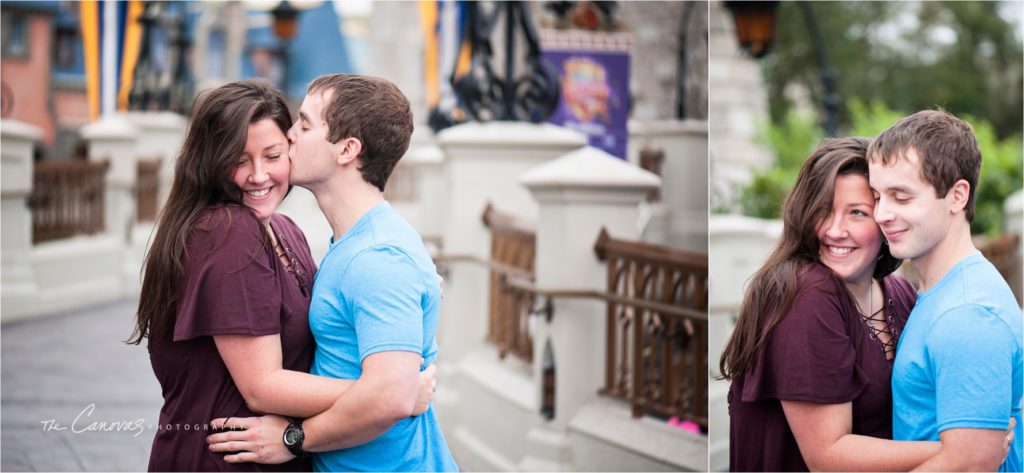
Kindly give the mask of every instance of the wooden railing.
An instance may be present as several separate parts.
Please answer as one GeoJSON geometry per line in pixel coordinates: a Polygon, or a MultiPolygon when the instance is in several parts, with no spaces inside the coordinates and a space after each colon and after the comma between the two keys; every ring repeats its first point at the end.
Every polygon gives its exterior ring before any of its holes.
{"type": "Polygon", "coordinates": [[[1003,276],[1007,280],[1012,267],[1017,261],[1019,250],[1018,244],[1020,236],[1016,234],[1002,234],[980,246],[979,249],[982,253],[996,268],[1003,276]]]}
{"type": "Polygon", "coordinates": [[[607,291],[542,288],[536,285],[533,268],[536,249],[536,233],[533,227],[509,215],[498,212],[488,203],[483,215],[484,224],[492,231],[490,260],[464,255],[443,255],[438,259],[443,262],[466,261],[487,266],[490,270],[490,306],[488,310],[487,340],[497,346],[502,357],[511,354],[528,362],[533,360],[533,339],[531,317],[543,314],[549,321],[555,316],[553,300],[577,298],[602,300],[606,303],[606,381],[599,393],[631,404],[633,417],[652,415],[665,419],[674,417],[707,427],[708,339],[708,270],[707,255],[645,243],[613,239],[603,229],[594,247],[596,255],[608,265],[607,291]]]}
{"type": "Polygon", "coordinates": [[[1021,236],[1015,233],[1005,233],[978,246],[983,255],[992,263],[1010,286],[1015,296],[1020,302],[1022,294],[1021,269],[1020,240],[1021,236]]]}
{"type": "Polygon", "coordinates": [[[594,248],[598,257],[607,262],[608,292],[616,297],[608,297],[607,319],[606,384],[600,393],[630,402],[634,418],[650,413],[664,418],[675,417],[707,426],[707,322],[708,268],[707,255],[643,243],[612,239],[603,229],[594,248]]]}
{"type": "Polygon", "coordinates": [[[530,319],[535,297],[533,293],[510,284],[510,278],[534,282],[534,262],[536,247],[536,231],[528,224],[510,215],[501,213],[488,204],[482,216],[484,224],[491,230],[490,285],[490,304],[488,312],[487,340],[497,346],[501,357],[511,354],[528,362],[533,359],[533,340],[530,319]]]}
{"type": "Polygon", "coordinates": [[[140,159],[137,163],[136,202],[137,207],[136,216],[136,221],[141,222],[154,222],[156,219],[158,208],[159,172],[161,164],[160,160],[144,160],[140,159]]]}
{"type": "Polygon", "coordinates": [[[412,166],[399,161],[389,177],[384,190],[384,199],[390,202],[414,202],[417,198],[415,168],[412,166]]]}
{"type": "MultiPolygon", "coordinates": [[[[640,151],[639,162],[639,167],[661,177],[665,154],[663,150],[646,147],[640,151]]],[[[647,202],[661,202],[661,192],[660,187],[650,191],[646,197],[647,202]]]]}
{"type": "Polygon", "coordinates": [[[110,162],[73,161],[38,162],[34,164],[33,181],[33,188],[29,201],[32,217],[33,243],[68,237],[81,234],[91,234],[101,232],[104,228],[104,179],[110,162]]]}

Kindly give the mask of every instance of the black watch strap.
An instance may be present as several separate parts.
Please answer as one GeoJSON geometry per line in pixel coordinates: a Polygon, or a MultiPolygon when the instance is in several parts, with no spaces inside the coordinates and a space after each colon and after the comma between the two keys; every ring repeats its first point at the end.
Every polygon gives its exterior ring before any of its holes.
{"type": "Polygon", "coordinates": [[[302,428],[303,419],[294,419],[285,429],[283,435],[283,443],[290,452],[297,457],[303,457],[308,455],[303,449],[304,437],[304,432],[302,428]]]}

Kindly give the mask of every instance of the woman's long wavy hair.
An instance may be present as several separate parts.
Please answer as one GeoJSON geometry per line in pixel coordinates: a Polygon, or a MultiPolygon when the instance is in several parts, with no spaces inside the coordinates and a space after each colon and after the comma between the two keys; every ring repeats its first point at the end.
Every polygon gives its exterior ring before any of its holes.
{"type": "MultiPolygon", "coordinates": [[[[740,308],[739,319],[720,360],[719,367],[723,379],[730,379],[747,373],[753,369],[758,355],[783,316],[791,309],[799,290],[798,277],[809,265],[820,262],[817,227],[831,212],[837,176],[853,174],[868,177],[866,154],[869,139],[857,137],[824,140],[802,166],[793,189],[783,204],[783,230],[780,240],[764,264],[752,277],[740,308]]],[[[902,261],[891,255],[887,244],[882,244],[880,257],[873,272],[874,279],[881,279],[897,269],[902,261]]],[[[854,301],[847,288],[848,301],[854,301]]]]}
{"type": "Polygon", "coordinates": [[[166,204],[160,214],[155,235],[144,262],[142,287],[134,331],[126,343],[138,345],[146,338],[150,347],[169,338],[176,318],[177,300],[184,277],[184,263],[187,240],[199,217],[205,210],[216,206],[234,204],[244,209],[241,190],[233,181],[233,175],[246,143],[249,124],[271,118],[285,135],[293,123],[283,95],[269,81],[257,79],[233,82],[204,93],[196,99],[186,136],[177,158],[172,186],[166,204]]]}

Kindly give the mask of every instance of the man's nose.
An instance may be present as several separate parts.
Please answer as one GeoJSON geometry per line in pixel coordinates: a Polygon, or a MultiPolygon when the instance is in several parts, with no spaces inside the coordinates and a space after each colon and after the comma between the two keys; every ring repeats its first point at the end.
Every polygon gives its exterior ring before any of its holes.
{"type": "Polygon", "coordinates": [[[889,223],[894,217],[890,209],[891,208],[884,197],[878,199],[874,208],[873,216],[877,224],[889,223]]]}

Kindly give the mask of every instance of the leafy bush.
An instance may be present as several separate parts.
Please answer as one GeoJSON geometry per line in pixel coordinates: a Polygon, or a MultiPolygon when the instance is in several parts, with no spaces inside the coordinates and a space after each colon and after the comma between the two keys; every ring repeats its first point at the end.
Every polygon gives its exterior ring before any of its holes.
{"type": "MultiPolygon", "coordinates": [[[[801,164],[822,139],[821,129],[814,119],[790,110],[781,123],[769,123],[761,127],[763,140],[774,152],[776,158],[772,168],[754,173],[751,183],[740,192],[740,203],[743,214],[761,218],[779,218],[782,199],[792,187],[801,164]]],[[[976,195],[976,213],[972,228],[972,233],[994,235],[1001,232],[1004,202],[1013,192],[1024,187],[1024,148],[1019,134],[1000,141],[993,127],[989,122],[968,116],[962,116],[973,127],[982,152],[982,171],[976,195]]],[[[892,110],[879,100],[867,103],[854,99],[847,104],[852,126],[849,135],[873,137],[906,114],[892,110]]]]}
{"type": "Polygon", "coordinates": [[[762,140],[764,144],[774,151],[775,159],[773,166],[767,169],[753,172],[750,185],[741,190],[739,199],[742,212],[746,215],[761,218],[778,218],[781,213],[781,204],[784,197],[794,185],[797,174],[802,163],[822,138],[821,129],[812,117],[790,110],[780,124],[769,123],[761,126],[762,140]]]}

